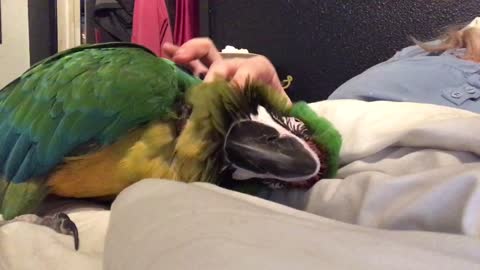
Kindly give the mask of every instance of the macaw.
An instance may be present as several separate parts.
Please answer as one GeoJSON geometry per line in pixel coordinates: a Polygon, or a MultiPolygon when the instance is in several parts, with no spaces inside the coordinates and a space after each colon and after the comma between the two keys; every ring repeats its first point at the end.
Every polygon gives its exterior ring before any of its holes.
{"type": "Polygon", "coordinates": [[[20,220],[22,216],[35,216],[34,223],[46,225],[58,232],[74,236],[76,249],[78,249],[78,230],[66,214],[60,213],[53,216],[35,217],[36,210],[48,194],[72,198],[102,198],[113,197],[130,185],[145,178],[167,179],[188,182],[208,182],[221,185],[227,171],[233,181],[254,179],[263,181],[266,185],[279,184],[284,187],[309,187],[320,179],[333,176],[337,170],[342,137],[329,121],[315,114],[305,102],[290,103],[286,95],[260,83],[248,81],[244,88],[222,80],[206,83],[184,71],[169,60],[157,57],[145,47],[128,43],[108,43],[81,46],[61,52],[36,64],[0,91],[0,211],[5,221],[20,220]]]}

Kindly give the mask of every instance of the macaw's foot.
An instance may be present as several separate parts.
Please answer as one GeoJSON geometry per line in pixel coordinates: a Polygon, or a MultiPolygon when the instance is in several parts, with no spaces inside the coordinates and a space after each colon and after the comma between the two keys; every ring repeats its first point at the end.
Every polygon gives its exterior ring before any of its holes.
{"type": "Polygon", "coordinates": [[[74,244],[75,250],[79,250],[79,239],[77,226],[75,224],[68,216],[67,214],[63,213],[57,213],[57,214],[40,217],[36,215],[31,214],[23,215],[17,217],[11,220],[4,221],[0,221],[0,226],[10,223],[19,221],[24,222],[45,226],[50,228],[54,230],[59,233],[67,235],[72,235],[74,239],[74,244]]]}

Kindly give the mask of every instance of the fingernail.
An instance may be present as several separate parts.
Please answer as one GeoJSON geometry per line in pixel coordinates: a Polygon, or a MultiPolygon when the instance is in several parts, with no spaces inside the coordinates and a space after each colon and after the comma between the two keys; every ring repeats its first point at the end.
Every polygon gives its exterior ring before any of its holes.
{"type": "Polygon", "coordinates": [[[165,42],[162,47],[165,48],[172,48],[173,46],[173,44],[168,42],[165,42]]]}

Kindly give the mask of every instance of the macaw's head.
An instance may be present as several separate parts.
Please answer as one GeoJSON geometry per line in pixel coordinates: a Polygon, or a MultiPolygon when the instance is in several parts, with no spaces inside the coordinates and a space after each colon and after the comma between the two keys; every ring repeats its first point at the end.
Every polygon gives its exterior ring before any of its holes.
{"type": "Polygon", "coordinates": [[[202,132],[216,138],[210,141],[215,145],[214,155],[217,163],[221,163],[220,170],[229,173],[234,181],[259,181],[275,187],[309,187],[321,179],[334,176],[338,166],[338,157],[341,144],[341,136],[333,126],[324,118],[320,117],[304,102],[290,104],[288,98],[283,94],[264,85],[255,83],[248,83],[242,90],[223,81],[201,84],[187,95],[187,100],[194,106],[190,119],[203,123],[203,127],[211,126],[210,132],[202,132]]]}

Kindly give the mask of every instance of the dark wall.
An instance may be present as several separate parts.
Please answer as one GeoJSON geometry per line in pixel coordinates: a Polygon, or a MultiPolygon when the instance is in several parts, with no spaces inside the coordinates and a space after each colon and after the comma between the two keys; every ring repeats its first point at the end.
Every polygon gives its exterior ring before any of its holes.
{"type": "Polygon", "coordinates": [[[33,64],[57,52],[57,41],[56,6],[56,0],[44,0],[40,1],[36,0],[29,0],[28,3],[29,31],[30,61],[33,64]]]}
{"type": "Polygon", "coordinates": [[[83,14],[82,21],[83,25],[82,26],[82,30],[86,28],[86,38],[85,42],[88,44],[92,44],[96,42],[95,33],[95,26],[94,15],[96,0],[88,0],[80,2],[82,3],[82,16],[83,14]]]}
{"type": "Polygon", "coordinates": [[[201,27],[203,33],[209,35],[220,49],[227,44],[247,48],[253,52],[263,54],[272,60],[282,78],[289,74],[293,75],[294,83],[289,90],[289,95],[294,99],[303,99],[310,101],[324,99],[342,83],[363,71],[367,68],[392,56],[397,50],[410,44],[409,35],[423,39],[435,36],[447,25],[472,20],[480,11],[480,0],[376,0],[365,1],[353,0],[241,0],[210,0],[201,10],[203,19],[201,27]]]}

